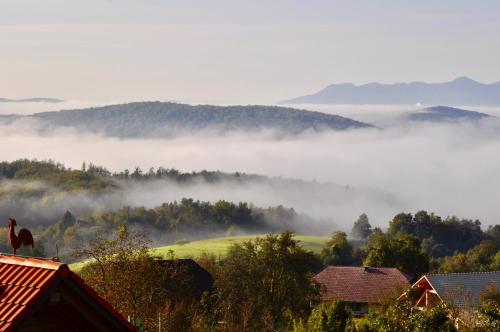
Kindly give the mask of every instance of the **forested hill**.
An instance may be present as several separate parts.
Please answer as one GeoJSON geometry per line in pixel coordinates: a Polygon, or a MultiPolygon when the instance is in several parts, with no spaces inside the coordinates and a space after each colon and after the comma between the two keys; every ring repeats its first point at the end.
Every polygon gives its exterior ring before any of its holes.
{"type": "Polygon", "coordinates": [[[454,121],[458,120],[463,121],[475,121],[491,117],[489,114],[483,113],[450,107],[444,106],[435,106],[433,107],[429,107],[413,113],[409,114],[407,118],[413,121],[428,121],[433,122],[454,121]]]}
{"type": "Polygon", "coordinates": [[[218,171],[182,172],[172,168],[168,169],[161,167],[144,172],[138,167],[131,171],[127,170],[112,173],[105,168],[91,163],[87,165],[84,163],[84,170],[68,168],[64,165],[51,160],[43,161],[21,159],[10,162],[0,162],[0,185],[2,180],[12,180],[29,182],[36,181],[43,182],[64,191],[74,191],[89,190],[95,193],[109,189],[117,189],[119,185],[118,181],[136,181],[140,182],[162,180],[168,180],[180,184],[192,184],[201,181],[208,183],[219,183],[225,181],[233,181],[242,184],[253,181],[276,181],[280,180],[302,184],[307,182],[300,180],[270,178],[262,175],[239,173],[226,173],[218,171]]]}
{"type": "Polygon", "coordinates": [[[262,207],[283,205],[315,216],[317,223],[307,225],[307,231],[319,233],[325,230],[322,226],[334,221],[332,215],[339,220],[350,210],[349,206],[371,205],[383,210],[389,206],[400,205],[399,198],[390,193],[368,188],[358,188],[330,183],[239,173],[225,173],[217,171],[186,172],[160,167],[143,171],[139,168],[112,173],[105,168],[85,162],[80,169],[70,169],[59,163],[30,160],[19,160],[11,162],[0,162],[0,219],[13,216],[22,221],[24,226],[41,225],[49,224],[69,210],[77,216],[93,214],[102,211],[114,211],[124,206],[145,206],[150,208],[167,202],[189,198],[212,201],[223,199],[236,203],[243,201],[262,207]]]}
{"type": "Polygon", "coordinates": [[[136,102],[134,103],[124,104],[77,110],[66,110],[55,112],[36,113],[34,117],[45,121],[52,125],[75,127],[81,130],[102,133],[110,136],[125,137],[167,137],[183,131],[204,130],[214,130],[218,132],[225,132],[235,130],[243,130],[248,131],[266,129],[273,129],[287,134],[295,134],[310,130],[341,130],[371,127],[371,125],[340,116],[282,107],[268,106],[223,106],[201,105],[194,106],[185,104],[156,102],[136,102]]]}

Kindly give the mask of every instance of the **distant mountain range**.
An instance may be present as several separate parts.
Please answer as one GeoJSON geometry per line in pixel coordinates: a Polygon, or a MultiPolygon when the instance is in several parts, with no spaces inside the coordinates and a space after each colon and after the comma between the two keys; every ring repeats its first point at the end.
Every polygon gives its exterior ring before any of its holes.
{"type": "Polygon", "coordinates": [[[435,106],[431,107],[425,108],[419,111],[408,114],[406,118],[412,121],[444,122],[455,121],[474,121],[479,120],[493,116],[483,113],[444,106],[435,106]]]}
{"type": "Polygon", "coordinates": [[[335,84],[330,85],[317,93],[287,100],[280,102],[283,104],[371,104],[375,105],[392,104],[414,104],[418,103],[436,105],[469,105],[496,106],[500,105],[500,82],[492,84],[483,84],[466,77],[460,77],[450,82],[438,83],[427,83],[421,82],[386,84],[372,83],[357,86],[351,83],[335,84]]]}
{"type": "Polygon", "coordinates": [[[8,123],[23,118],[33,118],[41,120],[50,127],[55,126],[72,127],[85,132],[101,133],[109,136],[122,137],[167,137],[184,132],[195,133],[201,130],[212,130],[218,132],[225,132],[239,130],[249,131],[267,129],[277,130],[281,133],[290,134],[296,134],[309,130],[315,131],[328,130],[341,130],[373,127],[372,125],[339,116],[290,108],[271,106],[223,106],[201,105],[195,106],[184,104],[156,102],[138,102],[132,103],[77,110],[66,110],[54,112],[45,112],[23,117],[19,116],[15,117],[9,116],[0,117],[1,122],[8,123]]]}
{"type": "Polygon", "coordinates": [[[36,98],[18,99],[14,99],[0,98],[0,103],[61,103],[65,101],[63,100],[51,98],[36,98]]]}

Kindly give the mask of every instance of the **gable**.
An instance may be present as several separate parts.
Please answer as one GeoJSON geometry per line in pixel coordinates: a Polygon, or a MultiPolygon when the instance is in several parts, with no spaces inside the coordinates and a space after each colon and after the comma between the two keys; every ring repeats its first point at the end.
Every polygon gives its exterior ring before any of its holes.
{"type": "Polygon", "coordinates": [[[112,314],[100,305],[93,297],[88,294],[76,283],[70,277],[59,281],[51,290],[32,310],[17,330],[22,332],[39,331],[77,332],[94,331],[129,331],[112,314]]]}

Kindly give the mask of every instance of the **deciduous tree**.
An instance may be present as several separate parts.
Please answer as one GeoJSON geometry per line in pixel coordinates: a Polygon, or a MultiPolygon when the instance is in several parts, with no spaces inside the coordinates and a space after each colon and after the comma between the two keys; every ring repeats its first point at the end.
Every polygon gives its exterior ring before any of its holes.
{"type": "Polygon", "coordinates": [[[219,293],[222,318],[226,322],[228,330],[273,330],[282,328],[288,324],[290,317],[300,316],[308,312],[311,302],[318,300],[319,292],[319,286],[312,280],[314,267],[317,261],[312,253],[304,250],[292,237],[292,233],[285,232],[279,235],[272,234],[256,240],[234,245],[230,249],[227,257],[224,261],[216,285],[219,293]]]}

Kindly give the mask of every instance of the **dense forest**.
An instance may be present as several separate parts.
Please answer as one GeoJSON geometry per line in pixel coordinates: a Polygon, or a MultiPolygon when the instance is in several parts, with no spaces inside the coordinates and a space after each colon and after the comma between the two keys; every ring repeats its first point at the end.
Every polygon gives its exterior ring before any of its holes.
{"type": "Polygon", "coordinates": [[[325,264],[344,265],[393,266],[415,277],[428,272],[464,272],[500,270],[500,225],[491,226],[483,231],[480,221],[451,217],[443,218],[425,211],[420,211],[415,214],[405,213],[398,214],[388,223],[388,228],[385,232],[379,228],[372,229],[367,216],[363,213],[353,225],[350,240],[345,232],[335,232],[321,255],[325,264]]]}

